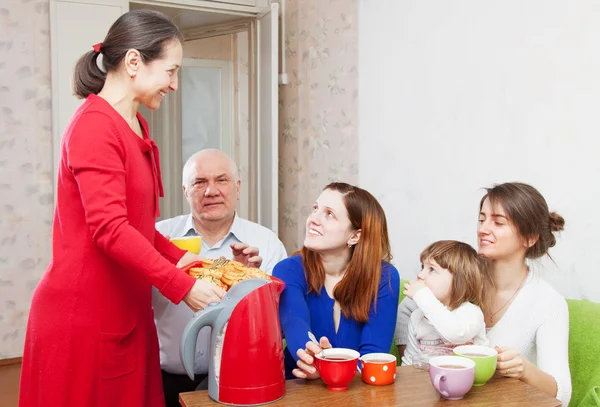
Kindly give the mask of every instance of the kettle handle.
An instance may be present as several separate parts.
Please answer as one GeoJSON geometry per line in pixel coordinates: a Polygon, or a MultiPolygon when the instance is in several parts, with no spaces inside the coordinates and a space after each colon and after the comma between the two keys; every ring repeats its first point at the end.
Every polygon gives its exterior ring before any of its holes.
{"type": "Polygon", "coordinates": [[[197,340],[199,332],[203,327],[208,326],[212,327],[223,308],[219,303],[211,303],[189,321],[185,328],[181,339],[180,350],[181,361],[187,374],[191,380],[194,380],[195,374],[194,370],[197,340]]]}

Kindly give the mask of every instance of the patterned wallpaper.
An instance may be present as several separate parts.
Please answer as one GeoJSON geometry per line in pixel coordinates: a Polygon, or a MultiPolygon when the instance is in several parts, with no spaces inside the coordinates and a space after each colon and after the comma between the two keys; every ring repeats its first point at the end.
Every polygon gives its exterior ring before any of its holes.
{"type": "Polygon", "coordinates": [[[280,87],[280,237],[289,252],[299,249],[304,239],[304,223],[314,201],[324,186],[335,179],[353,183],[358,182],[358,125],[357,121],[358,109],[357,93],[358,89],[358,4],[357,0],[286,0],[286,35],[285,42],[289,85],[280,87]]]}
{"type": "MultiPolygon", "coordinates": [[[[30,300],[34,288],[50,260],[53,201],[53,184],[51,118],[51,98],[48,0],[7,0],[0,5],[0,172],[2,176],[0,180],[0,359],[21,355],[30,300]]],[[[280,88],[280,221],[281,237],[288,250],[296,250],[304,239],[304,223],[313,201],[324,186],[335,179],[358,182],[357,121],[357,40],[357,0],[288,0],[286,12],[286,46],[287,68],[290,84],[280,88]]]]}
{"type": "Polygon", "coordinates": [[[0,175],[0,281],[0,359],[21,355],[28,311],[32,292],[50,259],[53,200],[52,138],[51,131],[51,92],[48,0],[10,0],[1,2],[0,11],[0,175]]]}

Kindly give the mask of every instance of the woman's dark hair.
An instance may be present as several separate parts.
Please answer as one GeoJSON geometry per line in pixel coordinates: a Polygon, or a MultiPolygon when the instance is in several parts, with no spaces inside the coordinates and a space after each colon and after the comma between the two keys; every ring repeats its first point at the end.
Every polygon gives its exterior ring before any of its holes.
{"type": "Polygon", "coordinates": [[[80,98],[85,98],[91,94],[98,94],[103,88],[107,73],[116,70],[124,58],[128,50],[135,49],[140,53],[142,60],[147,63],[162,56],[165,44],[173,40],[183,41],[183,37],[178,28],[169,17],[157,11],[147,10],[136,10],[125,13],[113,23],[101,45],[100,53],[93,50],[86,53],[79,59],[75,67],[73,81],[73,90],[75,95],[80,98]],[[102,71],[97,62],[98,54],[102,54],[102,71]]]}
{"type": "Polygon", "coordinates": [[[516,228],[520,236],[526,239],[537,239],[534,245],[527,250],[526,257],[532,259],[537,259],[548,253],[549,248],[553,247],[556,243],[555,233],[564,230],[565,219],[555,212],[550,212],[546,201],[539,191],[527,184],[512,182],[495,185],[486,189],[486,193],[480,203],[480,211],[486,198],[492,206],[499,205],[503,208],[509,219],[516,228]]]}

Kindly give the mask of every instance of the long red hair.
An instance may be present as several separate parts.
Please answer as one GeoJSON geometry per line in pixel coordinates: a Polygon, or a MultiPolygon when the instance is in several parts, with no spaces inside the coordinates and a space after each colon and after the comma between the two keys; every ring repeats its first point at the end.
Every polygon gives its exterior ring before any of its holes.
{"type": "MultiPolygon", "coordinates": [[[[351,318],[361,323],[368,322],[371,303],[376,307],[377,296],[381,277],[382,261],[390,261],[392,257],[385,214],[379,202],[368,191],[345,183],[335,182],[326,186],[323,190],[331,190],[340,192],[343,196],[343,201],[353,228],[361,230],[361,235],[357,244],[352,247],[351,258],[347,266],[345,274],[341,281],[337,284],[333,292],[334,299],[339,302],[343,315],[347,318],[351,318]]],[[[319,254],[304,247],[300,250],[310,292],[320,295],[325,279],[325,271],[319,254]]]]}

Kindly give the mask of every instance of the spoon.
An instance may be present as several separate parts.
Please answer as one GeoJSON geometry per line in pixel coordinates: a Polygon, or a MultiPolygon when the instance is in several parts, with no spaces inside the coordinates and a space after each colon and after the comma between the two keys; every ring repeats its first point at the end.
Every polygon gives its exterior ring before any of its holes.
{"type": "MultiPolygon", "coordinates": [[[[320,347],[320,343],[318,342],[316,338],[312,332],[308,331],[308,335],[310,340],[315,344],[320,347]]],[[[318,354],[319,357],[324,358],[324,350],[320,350],[322,351],[318,354]]]]}

